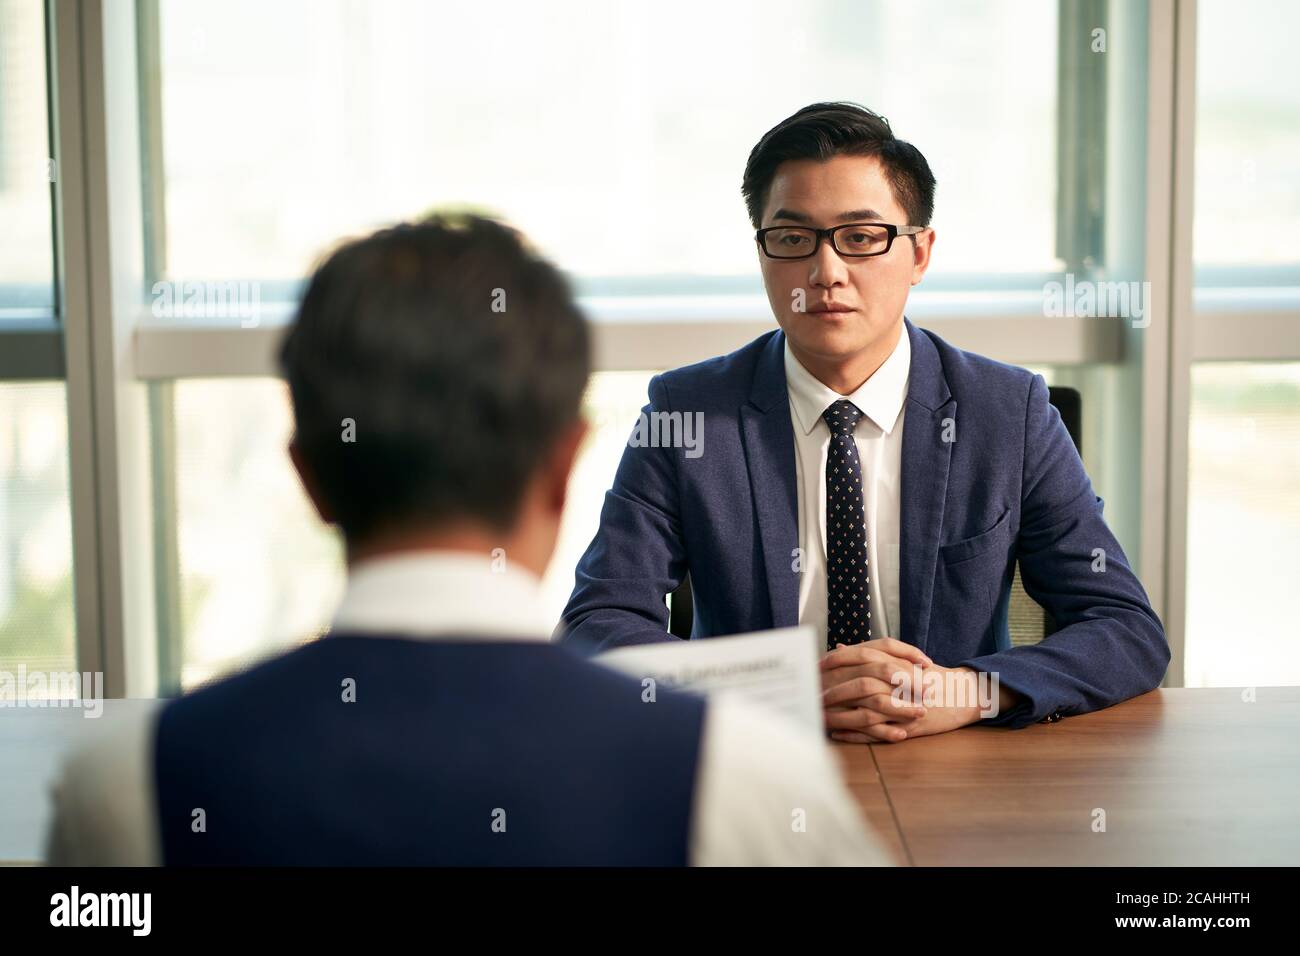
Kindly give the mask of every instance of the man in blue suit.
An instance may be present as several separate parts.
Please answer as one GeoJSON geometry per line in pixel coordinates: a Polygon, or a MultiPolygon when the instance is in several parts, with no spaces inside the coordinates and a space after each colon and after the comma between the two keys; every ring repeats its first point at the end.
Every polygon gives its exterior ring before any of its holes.
{"type": "Polygon", "coordinates": [[[801,110],[766,133],[750,153],[743,184],[767,295],[779,327],[731,354],[654,377],[636,440],[629,443],[603,507],[599,530],[576,570],[576,585],[561,624],[565,641],[599,648],[669,639],[665,599],[689,574],[694,598],[693,638],[812,623],[826,638],[823,679],[826,726],[837,739],[870,743],[942,732],[977,721],[1015,728],[1099,709],[1158,686],[1170,657],[1162,625],[1102,515],[1102,507],[1040,375],[955,348],[904,317],[907,294],[928,269],[936,233],[930,227],[935,181],[921,152],[894,136],[886,120],[854,104],[822,103],[801,110]],[[1016,560],[1027,592],[1051,613],[1059,629],[1037,645],[1010,647],[1006,613],[1016,560]],[[684,449],[674,426],[702,420],[703,430],[684,449]]]}

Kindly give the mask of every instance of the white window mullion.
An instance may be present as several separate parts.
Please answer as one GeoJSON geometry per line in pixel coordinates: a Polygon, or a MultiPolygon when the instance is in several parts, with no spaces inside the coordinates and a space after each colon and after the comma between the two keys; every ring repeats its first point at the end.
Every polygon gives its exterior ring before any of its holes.
{"type": "Polygon", "coordinates": [[[1146,273],[1152,284],[1153,321],[1134,343],[1142,355],[1141,552],[1138,571],[1165,626],[1172,657],[1163,686],[1179,687],[1184,685],[1187,471],[1190,360],[1193,330],[1192,201],[1194,186],[1195,50],[1195,0],[1153,0],[1150,6],[1147,123],[1146,273]]]}
{"type": "Polygon", "coordinates": [[[144,288],[134,4],[89,0],[83,3],[49,3],[51,74],[54,84],[54,136],[58,173],[56,208],[58,271],[66,353],[75,591],[79,668],[103,672],[106,697],[153,696],[156,680],[149,528],[150,517],[145,392],[131,368],[134,325],[144,288]]]}

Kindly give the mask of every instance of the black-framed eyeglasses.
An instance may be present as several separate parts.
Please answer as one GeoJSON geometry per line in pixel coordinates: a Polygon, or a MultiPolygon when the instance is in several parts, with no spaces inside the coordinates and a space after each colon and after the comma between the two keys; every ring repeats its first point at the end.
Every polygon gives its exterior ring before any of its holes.
{"type": "Polygon", "coordinates": [[[766,257],[777,259],[801,259],[813,256],[819,249],[823,238],[829,239],[836,252],[847,257],[869,257],[887,254],[897,236],[914,236],[928,227],[920,226],[903,226],[881,223],[848,223],[825,229],[795,226],[778,226],[759,229],[754,236],[766,257]]]}

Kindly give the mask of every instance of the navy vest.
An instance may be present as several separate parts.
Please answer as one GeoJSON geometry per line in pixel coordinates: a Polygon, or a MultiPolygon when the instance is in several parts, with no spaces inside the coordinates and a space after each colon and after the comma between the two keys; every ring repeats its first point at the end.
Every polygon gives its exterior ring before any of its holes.
{"type": "Polygon", "coordinates": [[[642,684],[549,643],[426,640],[332,635],[172,702],[160,713],[155,742],[155,784],[165,865],[682,865],[687,863],[693,790],[705,708],[701,699],[659,690],[654,702],[644,702],[642,684]],[[355,702],[344,702],[346,680],[355,681],[355,702]]]}

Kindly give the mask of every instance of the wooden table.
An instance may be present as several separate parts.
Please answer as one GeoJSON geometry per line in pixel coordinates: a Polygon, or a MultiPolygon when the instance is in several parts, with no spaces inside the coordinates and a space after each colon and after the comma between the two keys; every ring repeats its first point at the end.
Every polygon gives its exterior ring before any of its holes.
{"type": "Polygon", "coordinates": [[[1260,687],[1248,703],[1242,689],[1159,689],[1105,710],[1017,730],[977,726],[894,744],[831,744],[844,766],[846,779],[873,829],[904,865],[1295,865],[1300,862],[1300,687],[1260,687]]]}
{"type": "MultiPolygon", "coordinates": [[[[1096,713],[1016,730],[974,726],[895,744],[831,744],[870,825],[903,865],[1295,865],[1300,862],[1300,687],[1261,687],[1247,704],[1240,689],[1161,689],[1096,713]],[[1105,811],[1105,832],[1093,832],[1098,809],[1105,811]]],[[[45,794],[63,749],[89,724],[74,711],[8,711],[0,718],[0,820],[0,861],[37,861],[48,815],[45,794]]]]}

